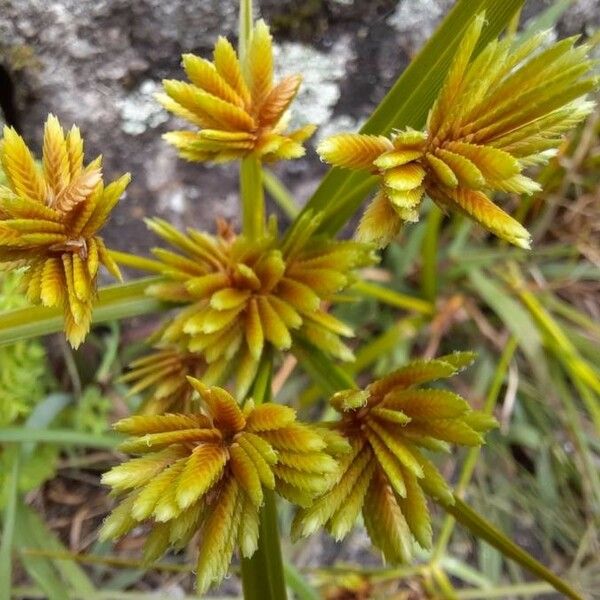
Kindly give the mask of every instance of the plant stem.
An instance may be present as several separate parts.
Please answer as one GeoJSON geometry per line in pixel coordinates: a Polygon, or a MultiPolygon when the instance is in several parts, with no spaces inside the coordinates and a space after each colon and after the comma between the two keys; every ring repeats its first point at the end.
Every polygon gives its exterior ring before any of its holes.
{"type": "Polygon", "coordinates": [[[252,0],[240,0],[239,15],[239,24],[238,53],[240,61],[243,63],[249,41],[251,35],[253,19],[253,11],[252,0]]]}
{"type": "Polygon", "coordinates": [[[296,200],[290,192],[273,172],[267,169],[263,169],[263,180],[264,188],[275,201],[287,216],[293,219],[298,215],[300,209],[297,205],[296,200]]]}
{"type": "Polygon", "coordinates": [[[529,571],[553,586],[555,590],[574,600],[583,600],[582,596],[565,581],[556,575],[510,539],[503,533],[455,495],[453,504],[437,499],[441,506],[475,536],[483,540],[529,571]]]}
{"type": "Polygon", "coordinates": [[[240,192],[242,207],[242,230],[248,239],[253,240],[261,238],[264,232],[265,224],[265,206],[261,161],[256,157],[251,155],[241,160],[240,171],[240,192]]]}
{"type": "MultiPolygon", "coordinates": [[[[139,279],[130,283],[105,287],[99,290],[98,297],[93,314],[93,324],[156,312],[166,309],[169,305],[146,295],[146,290],[149,285],[162,282],[161,278],[154,277],[139,279]]],[[[63,311],[59,308],[48,308],[41,305],[0,313],[0,346],[5,345],[18,341],[58,332],[63,330],[63,311]]]]}
{"type": "Polygon", "coordinates": [[[435,303],[437,292],[437,264],[438,242],[443,213],[433,204],[427,218],[426,227],[426,231],[422,247],[422,259],[421,286],[423,297],[430,302],[435,303]]]}
{"type": "Polygon", "coordinates": [[[434,306],[430,303],[419,298],[398,292],[395,290],[370,282],[359,280],[352,286],[351,291],[357,291],[362,294],[376,299],[385,304],[395,307],[427,315],[431,315],[434,311],[434,306]]]}
{"type": "Polygon", "coordinates": [[[65,429],[30,428],[26,427],[8,427],[0,429],[0,444],[41,442],[42,443],[58,444],[62,446],[67,446],[72,445],[92,448],[115,448],[124,438],[120,436],[111,434],[92,434],[65,429]]]}
{"type": "Polygon", "coordinates": [[[284,569],[286,581],[292,592],[293,591],[299,600],[320,600],[321,597],[318,593],[306,580],[300,571],[299,571],[290,563],[284,563],[284,569]]]}
{"type": "Polygon", "coordinates": [[[241,564],[244,600],[285,600],[287,596],[279,538],[275,497],[274,492],[270,490],[265,490],[264,497],[264,503],[260,517],[260,531],[258,548],[250,559],[242,559],[241,564]]]}
{"type": "MultiPolygon", "coordinates": [[[[242,581],[245,600],[285,600],[287,596],[277,519],[277,513],[275,495],[272,490],[264,490],[264,504],[261,510],[260,518],[258,547],[252,558],[243,558],[241,562],[242,581]]],[[[272,359],[269,351],[265,351],[252,390],[252,397],[257,404],[271,401],[271,395],[272,359]]]]}

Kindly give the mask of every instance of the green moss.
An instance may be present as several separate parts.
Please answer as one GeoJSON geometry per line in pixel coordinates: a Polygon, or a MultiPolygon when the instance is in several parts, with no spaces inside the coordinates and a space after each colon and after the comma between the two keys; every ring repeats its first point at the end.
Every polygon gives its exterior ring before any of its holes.
{"type": "MultiPolygon", "coordinates": [[[[22,341],[9,346],[0,347],[0,407],[0,426],[4,427],[28,415],[34,405],[45,396],[48,386],[47,365],[44,347],[37,341],[22,341]]],[[[27,304],[19,289],[19,272],[0,275],[0,311],[9,310],[21,307],[27,304]]]]}

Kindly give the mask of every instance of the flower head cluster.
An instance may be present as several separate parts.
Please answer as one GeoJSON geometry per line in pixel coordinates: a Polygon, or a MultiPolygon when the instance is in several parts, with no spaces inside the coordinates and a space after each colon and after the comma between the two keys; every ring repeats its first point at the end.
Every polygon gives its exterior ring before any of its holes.
{"type": "Polygon", "coordinates": [[[56,117],[50,115],[45,125],[42,168],[38,167],[24,141],[12,128],[5,127],[0,154],[2,165],[8,181],[8,187],[0,187],[0,261],[4,263],[25,265],[24,283],[29,301],[47,306],[60,306],[64,308],[66,335],[72,346],[77,347],[89,330],[98,270],[102,263],[115,277],[120,278],[119,268],[109,254],[102,239],[97,235],[131,179],[128,173],[104,188],[100,156],[85,167],[83,161],[83,141],[78,128],[74,127],[65,135],[56,117]]]}
{"type": "Polygon", "coordinates": [[[259,511],[264,499],[264,488],[269,489],[307,505],[315,495],[323,494],[337,478],[337,464],[331,455],[348,449],[345,441],[333,432],[322,431],[297,422],[294,409],[280,405],[266,404],[256,406],[250,399],[241,409],[231,395],[221,388],[206,386],[191,377],[190,382],[201,397],[204,410],[192,413],[129,417],[116,424],[116,430],[133,436],[121,445],[122,451],[142,455],[114,468],[104,475],[103,482],[112,487],[114,494],[125,497],[104,523],[101,534],[104,539],[120,537],[143,522],[150,522],[152,527],[144,549],[145,560],[154,561],[171,546],[184,547],[197,532],[201,532],[197,571],[197,589],[202,595],[212,583],[219,583],[226,574],[236,545],[244,557],[251,557],[256,550],[259,532],[259,511]]]}
{"type": "Polygon", "coordinates": [[[434,360],[416,360],[380,380],[375,381],[364,390],[350,390],[334,394],[330,404],[343,416],[333,427],[349,440],[353,452],[341,457],[341,477],[334,487],[309,507],[299,511],[294,524],[294,535],[308,535],[324,525],[337,539],[343,538],[353,526],[361,510],[368,533],[374,545],[382,551],[388,561],[405,563],[411,559],[413,538],[425,549],[431,546],[431,524],[425,494],[453,503],[453,496],[445,481],[432,462],[423,455],[420,448],[437,451],[446,450],[448,443],[477,446],[483,443],[482,433],[495,426],[495,420],[482,412],[473,411],[464,399],[449,391],[417,387],[422,383],[454,375],[471,362],[474,356],[469,353],[457,353],[434,360]]]}
{"type": "Polygon", "coordinates": [[[199,131],[175,131],[165,134],[164,139],[178,149],[181,156],[189,161],[230,161],[253,154],[265,161],[298,158],[304,154],[303,142],[314,133],[315,126],[309,125],[287,133],[287,111],[297,92],[301,82],[300,75],[288,76],[275,85],[273,79],[273,62],[272,39],[267,25],[260,19],[252,30],[245,58],[241,62],[232,45],[224,37],[219,37],[214,49],[214,63],[191,54],[183,55],[183,65],[190,82],[167,80],[163,82],[165,93],[159,94],[158,99],[167,110],[199,127],[199,131]]]}
{"type": "Polygon", "coordinates": [[[150,353],[135,360],[130,363],[128,372],[120,378],[121,382],[130,384],[128,397],[139,393],[145,393],[145,397],[139,412],[148,415],[170,412],[186,413],[192,410],[193,389],[187,381],[187,376],[196,378],[203,376],[204,383],[209,384],[209,380],[206,376],[206,362],[197,354],[192,353],[175,345],[158,346],[150,353]]]}
{"type": "Polygon", "coordinates": [[[372,264],[374,260],[371,247],[357,242],[331,240],[312,236],[320,221],[307,215],[295,234],[280,242],[273,231],[261,239],[251,241],[224,228],[215,237],[190,228],[185,235],[163,221],[156,219],[149,221],[149,227],[183,254],[160,248],[152,251],[164,265],[164,275],[170,280],[153,286],[147,291],[159,299],[186,304],[164,327],[160,336],[166,343],[185,343],[191,352],[201,353],[209,366],[211,376],[224,375],[231,365],[236,364],[238,396],[242,397],[252,381],[266,342],[282,351],[291,348],[293,331],[299,333],[332,355],[343,360],[352,359],[351,350],[340,340],[340,336],[352,336],[352,329],[328,313],[322,304],[348,285],[354,269],[372,264]]]}
{"type": "Polygon", "coordinates": [[[443,209],[455,210],[468,216],[499,237],[521,247],[529,247],[529,232],[490,200],[489,193],[496,191],[531,194],[541,188],[536,182],[521,173],[525,167],[545,161],[561,142],[564,133],[580,121],[591,111],[593,104],[585,100],[585,95],[595,87],[596,81],[590,74],[591,61],[586,56],[588,49],[585,45],[574,48],[575,38],[565,39],[535,54],[547,37],[548,33],[540,34],[514,48],[512,36],[491,42],[478,55],[474,53],[484,22],[481,14],[473,22],[465,34],[438,97],[429,114],[426,130],[422,132],[409,129],[395,133],[390,137],[355,134],[340,134],[324,140],[318,149],[322,158],[331,164],[347,168],[367,170],[381,177],[379,191],[362,218],[359,228],[360,238],[385,245],[397,234],[403,221],[417,221],[421,201],[426,194],[443,209]]]}

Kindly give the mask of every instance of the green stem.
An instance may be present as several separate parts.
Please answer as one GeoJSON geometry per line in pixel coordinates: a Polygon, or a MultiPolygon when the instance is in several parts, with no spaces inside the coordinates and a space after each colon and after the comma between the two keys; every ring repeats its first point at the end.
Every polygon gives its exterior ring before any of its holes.
{"type": "Polygon", "coordinates": [[[279,537],[276,505],[274,492],[270,490],[265,490],[263,506],[260,517],[260,531],[258,548],[253,556],[249,559],[242,559],[241,564],[244,600],[285,600],[287,596],[279,537]]]}
{"type": "MultiPolygon", "coordinates": [[[[260,518],[258,547],[252,558],[243,558],[241,562],[242,581],[245,600],[283,600],[287,598],[283,564],[277,520],[277,514],[275,494],[272,490],[264,490],[264,504],[261,510],[260,518]]],[[[261,361],[251,394],[257,404],[271,401],[272,358],[270,352],[266,351],[261,361]]]]}
{"type": "Polygon", "coordinates": [[[427,315],[431,315],[434,311],[434,306],[430,303],[419,298],[398,292],[395,290],[370,282],[359,280],[352,286],[351,291],[357,291],[362,294],[376,299],[385,304],[395,307],[427,315]]]}
{"type": "MultiPolygon", "coordinates": [[[[156,299],[147,296],[145,292],[149,285],[162,282],[161,278],[142,278],[130,283],[111,286],[100,289],[93,313],[93,320],[94,324],[161,311],[167,309],[168,305],[156,299]]],[[[0,346],[13,343],[20,340],[27,339],[58,332],[63,330],[63,311],[59,308],[49,308],[41,306],[36,306],[0,313],[0,346]]]]}
{"type": "Polygon", "coordinates": [[[263,183],[265,189],[287,216],[293,219],[297,216],[300,210],[293,195],[290,192],[273,172],[267,169],[263,169],[263,183]]]}
{"type": "Polygon", "coordinates": [[[421,286],[423,297],[433,303],[435,302],[437,294],[437,264],[438,242],[439,235],[443,214],[434,204],[427,217],[426,227],[426,231],[422,247],[422,259],[421,286]]]}
{"type": "Polygon", "coordinates": [[[251,155],[241,160],[240,171],[240,191],[242,207],[242,226],[243,232],[248,239],[258,239],[263,236],[265,227],[265,206],[261,161],[256,157],[251,155]]]}
{"type": "Polygon", "coordinates": [[[253,11],[252,0],[241,0],[239,10],[239,28],[238,51],[239,59],[243,62],[251,35],[253,20],[253,11]]]}
{"type": "Polygon", "coordinates": [[[497,528],[485,519],[455,495],[453,504],[437,499],[446,511],[478,538],[482,539],[505,555],[535,575],[552,585],[555,589],[573,600],[583,600],[583,597],[566,582],[551,571],[516,544],[497,528]]]}
{"type": "Polygon", "coordinates": [[[457,600],[456,590],[454,588],[450,580],[444,571],[440,568],[434,567],[431,571],[432,577],[441,593],[443,598],[447,600],[457,600]]]}
{"type": "Polygon", "coordinates": [[[93,448],[105,448],[110,449],[114,448],[124,439],[120,436],[109,434],[91,434],[71,430],[63,429],[31,428],[25,427],[9,427],[0,429],[0,444],[23,443],[40,442],[67,446],[72,445],[93,448]]]}
{"type": "Polygon", "coordinates": [[[315,589],[309,584],[300,571],[299,571],[290,563],[286,562],[284,565],[284,569],[286,581],[291,591],[294,592],[298,600],[320,600],[321,597],[315,589]]]}

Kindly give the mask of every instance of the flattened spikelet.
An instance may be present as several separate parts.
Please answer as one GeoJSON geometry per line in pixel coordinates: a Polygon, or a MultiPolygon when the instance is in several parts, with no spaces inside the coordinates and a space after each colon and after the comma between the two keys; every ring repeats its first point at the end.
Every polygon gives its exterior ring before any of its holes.
{"type": "MultiPolygon", "coordinates": [[[[226,576],[236,545],[245,557],[251,557],[257,547],[260,509],[265,499],[265,488],[274,489],[287,498],[299,498],[305,504],[331,487],[337,478],[337,464],[327,449],[330,444],[342,453],[346,448],[334,437],[321,435],[324,430],[297,423],[294,411],[283,406],[267,405],[256,406],[250,399],[241,410],[233,397],[221,388],[207,386],[190,377],[189,387],[199,393],[202,411],[184,414],[140,415],[123,419],[115,425],[116,430],[133,436],[120,449],[142,455],[115,467],[103,476],[103,483],[112,487],[112,493],[124,498],[104,523],[102,538],[122,536],[139,524],[147,521],[152,527],[144,548],[144,559],[155,561],[170,547],[182,547],[199,531],[200,539],[197,573],[197,591],[203,593],[226,576]],[[293,446],[293,451],[283,452],[282,446],[293,446]],[[280,454],[286,457],[279,463],[280,454]]],[[[136,360],[133,367],[139,371],[154,368],[158,361],[174,361],[173,355],[167,351],[136,360]]]]}
{"type": "MultiPolygon", "coordinates": [[[[149,227],[180,252],[158,249],[152,251],[162,264],[166,282],[151,287],[148,292],[159,299],[185,305],[161,334],[161,342],[199,354],[215,373],[224,374],[234,365],[238,396],[244,396],[252,381],[266,345],[270,344],[278,350],[289,350],[298,334],[314,339],[338,358],[352,359],[351,351],[338,338],[354,334],[350,328],[327,313],[322,303],[349,285],[353,270],[374,263],[371,247],[358,242],[303,238],[282,243],[273,235],[251,241],[228,230],[226,235],[212,236],[189,228],[185,234],[155,218],[148,222],[149,227]]],[[[320,218],[308,218],[306,230],[314,230],[313,223],[320,218]]]]}
{"type": "Polygon", "coordinates": [[[392,562],[403,562],[411,560],[413,540],[426,549],[431,547],[432,530],[425,494],[452,504],[453,496],[442,476],[433,464],[419,451],[419,445],[434,450],[444,449],[447,442],[470,446],[483,444],[482,434],[497,424],[493,417],[472,410],[467,402],[456,394],[439,389],[417,388],[420,384],[457,373],[474,360],[472,353],[455,353],[432,361],[416,360],[361,390],[348,390],[336,393],[331,400],[332,407],[341,414],[341,420],[331,426],[337,433],[345,436],[352,447],[352,453],[341,458],[338,479],[331,489],[310,505],[301,509],[296,516],[292,530],[294,536],[311,534],[323,525],[339,540],[349,532],[361,509],[367,531],[374,545],[380,549],[386,559],[392,562]]]}
{"type": "Polygon", "coordinates": [[[315,130],[310,126],[286,133],[286,112],[296,95],[301,82],[301,76],[288,76],[276,85],[273,80],[274,67],[271,35],[264,21],[260,20],[254,25],[242,65],[233,47],[225,38],[219,37],[214,49],[213,63],[192,54],[183,55],[183,66],[191,83],[169,80],[163,82],[165,94],[158,94],[157,99],[169,111],[199,127],[199,132],[179,131],[169,132],[163,136],[166,141],[176,147],[181,157],[194,162],[221,162],[241,159],[252,154],[264,161],[272,162],[276,160],[297,158],[305,153],[302,144],[315,130]]]}

